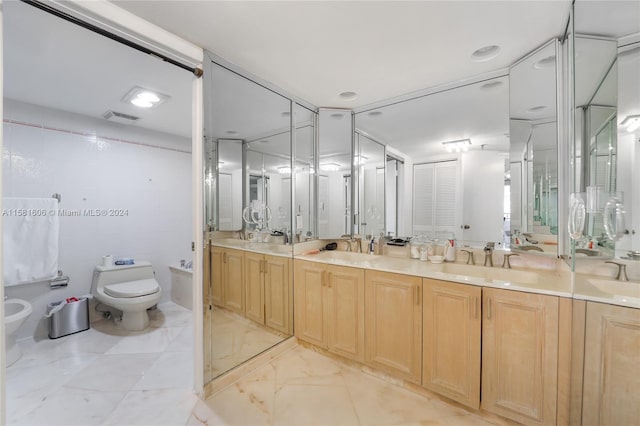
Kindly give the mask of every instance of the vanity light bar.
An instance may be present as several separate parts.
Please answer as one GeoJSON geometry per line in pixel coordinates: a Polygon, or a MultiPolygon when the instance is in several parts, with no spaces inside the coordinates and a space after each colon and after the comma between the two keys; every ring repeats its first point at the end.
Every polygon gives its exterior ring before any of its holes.
{"type": "Polygon", "coordinates": [[[445,147],[449,153],[454,152],[468,151],[468,150],[471,145],[470,139],[462,139],[460,140],[441,142],[445,147]]]}

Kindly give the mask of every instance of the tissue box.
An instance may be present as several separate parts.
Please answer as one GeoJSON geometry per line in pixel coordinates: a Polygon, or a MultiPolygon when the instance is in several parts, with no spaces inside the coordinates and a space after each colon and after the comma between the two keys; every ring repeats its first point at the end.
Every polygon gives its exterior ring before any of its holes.
{"type": "MultiPolygon", "coordinates": [[[[78,301],[65,304],[62,309],[54,313],[48,318],[49,322],[49,338],[54,339],[86,330],[90,328],[89,317],[89,300],[86,298],[80,298],[78,301]]],[[[47,304],[47,314],[49,314],[54,307],[64,302],[60,301],[47,304]]]]}

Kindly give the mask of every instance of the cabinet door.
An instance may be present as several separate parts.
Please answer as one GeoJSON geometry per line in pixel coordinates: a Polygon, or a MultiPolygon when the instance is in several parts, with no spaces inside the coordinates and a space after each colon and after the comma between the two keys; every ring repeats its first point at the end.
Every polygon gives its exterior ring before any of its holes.
{"type": "Polygon", "coordinates": [[[285,257],[271,256],[265,256],[265,273],[264,277],[265,283],[264,287],[265,323],[267,326],[286,334],[292,334],[292,313],[290,308],[291,284],[290,259],[285,257]]]}
{"type": "Polygon", "coordinates": [[[307,342],[326,348],[326,344],[324,322],[324,305],[325,271],[324,265],[320,263],[296,260],[294,262],[294,304],[295,316],[294,327],[296,337],[307,342]]]}
{"type": "Polygon", "coordinates": [[[244,277],[245,313],[246,317],[261,324],[264,324],[264,259],[264,255],[246,251],[244,261],[245,274],[244,277]]]}
{"type": "Polygon", "coordinates": [[[217,247],[212,247],[211,252],[211,270],[210,274],[211,284],[211,292],[210,297],[213,304],[220,307],[224,306],[223,282],[224,268],[223,261],[224,253],[224,249],[217,247]]]}
{"type": "Polygon", "coordinates": [[[483,288],[482,362],[482,408],[521,423],[537,425],[556,425],[558,344],[558,297],[487,288],[483,288]]]}
{"type": "Polygon", "coordinates": [[[203,338],[203,342],[204,380],[205,384],[212,380],[213,376],[212,367],[212,315],[213,311],[212,300],[212,287],[213,281],[211,275],[211,265],[213,254],[213,248],[208,242],[203,252],[203,338]]]}
{"type": "Polygon", "coordinates": [[[640,375],[639,371],[640,361],[640,309],[636,309],[591,302],[587,302],[586,320],[582,425],[640,425],[640,375]]]}
{"type": "Polygon", "coordinates": [[[328,349],[340,355],[364,363],[364,270],[356,268],[333,266],[328,265],[327,270],[327,286],[326,290],[327,300],[326,304],[327,338],[328,349]]]}
{"type": "Polygon", "coordinates": [[[416,277],[366,270],[365,275],[365,362],[374,367],[389,371],[402,377],[411,382],[420,383],[421,379],[422,325],[422,302],[420,293],[422,280],[416,277]]]}
{"type": "Polygon", "coordinates": [[[228,309],[244,315],[244,252],[239,250],[225,249],[223,256],[224,270],[224,281],[223,291],[225,303],[224,306],[228,309]]]}
{"type": "Polygon", "coordinates": [[[480,396],[481,301],[482,292],[481,287],[424,279],[423,284],[424,293],[423,316],[423,386],[429,389],[477,410],[479,406],[480,396]]]}

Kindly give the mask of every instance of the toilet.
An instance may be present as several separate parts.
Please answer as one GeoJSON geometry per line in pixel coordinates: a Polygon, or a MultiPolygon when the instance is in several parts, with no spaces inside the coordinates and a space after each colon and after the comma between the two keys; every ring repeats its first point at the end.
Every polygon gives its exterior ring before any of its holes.
{"type": "Polygon", "coordinates": [[[32,312],[32,307],[29,302],[19,299],[8,299],[4,301],[5,320],[5,336],[6,366],[9,366],[16,362],[21,357],[22,353],[16,342],[15,333],[21,325],[25,322],[32,312]]]}
{"type": "Polygon", "coordinates": [[[131,265],[95,266],[92,283],[92,293],[97,301],[123,312],[122,316],[121,325],[124,329],[132,331],[142,331],[150,324],[147,310],[158,303],[162,295],[161,288],[155,279],[151,262],[137,261],[131,265]]]}

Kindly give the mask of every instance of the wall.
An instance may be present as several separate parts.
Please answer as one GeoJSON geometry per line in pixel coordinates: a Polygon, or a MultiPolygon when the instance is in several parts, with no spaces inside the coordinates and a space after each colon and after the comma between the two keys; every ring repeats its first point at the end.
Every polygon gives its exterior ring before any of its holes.
{"type": "Polygon", "coordinates": [[[149,260],[154,266],[157,280],[163,289],[163,302],[170,299],[170,277],[168,265],[183,259],[191,259],[191,159],[189,139],[109,122],[5,99],[3,165],[3,196],[26,197],[47,197],[55,193],[61,193],[60,209],[71,212],[87,209],[126,209],[127,215],[123,217],[60,216],[60,237],[59,268],[71,278],[68,288],[51,290],[45,282],[5,288],[7,296],[27,299],[33,304],[33,314],[19,332],[18,338],[33,336],[40,338],[47,336],[47,324],[42,320],[48,302],[89,293],[93,268],[105,254],[149,260]]]}

